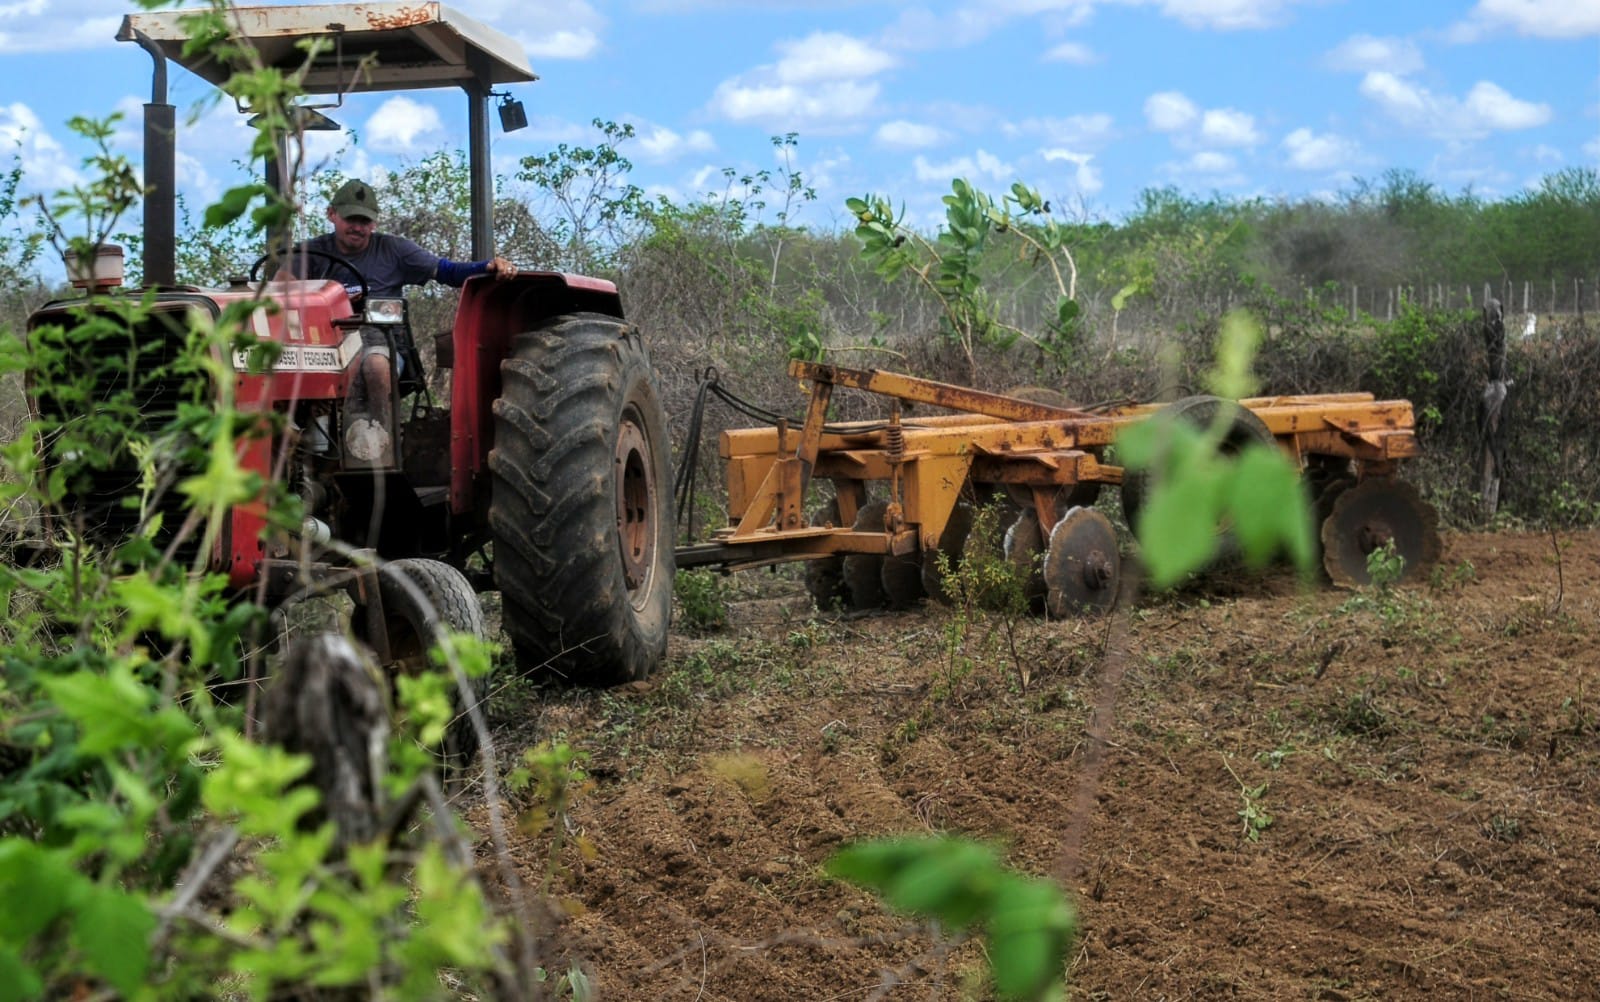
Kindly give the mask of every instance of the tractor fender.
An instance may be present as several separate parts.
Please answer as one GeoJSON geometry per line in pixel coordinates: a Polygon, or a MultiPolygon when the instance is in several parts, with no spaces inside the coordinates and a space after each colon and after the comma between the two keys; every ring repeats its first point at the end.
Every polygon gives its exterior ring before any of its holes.
{"type": "Polygon", "coordinates": [[[585,311],[623,318],[620,294],[613,283],[592,277],[552,272],[521,272],[514,278],[499,280],[489,276],[475,276],[464,285],[452,331],[439,347],[440,362],[451,366],[451,511],[462,516],[479,506],[479,486],[488,477],[487,460],[494,424],[492,405],[501,394],[500,363],[509,356],[515,335],[544,326],[553,317],[585,311]]]}

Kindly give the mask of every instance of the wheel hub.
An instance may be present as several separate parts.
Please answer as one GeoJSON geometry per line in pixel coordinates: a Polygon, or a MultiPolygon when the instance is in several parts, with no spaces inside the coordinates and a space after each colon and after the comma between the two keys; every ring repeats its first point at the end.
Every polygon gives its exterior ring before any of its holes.
{"type": "Polygon", "coordinates": [[[619,551],[627,587],[631,592],[642,586],[648,577],[656,544],[656,527],[651,515],[655,508],[655,487],[648,458],[648,446],[641,429],[633,421],[625,421],[620,425],[615,455],[616,511],[619,551]]]}
{"type": "Polygon", "coordinates": [[[1106,589],[1116,574],[1111,562],[1102,550],[1094,549],[1084,558],[1083,577],[1084,584],[1091,589],[1098,590],[1106,589]]]}

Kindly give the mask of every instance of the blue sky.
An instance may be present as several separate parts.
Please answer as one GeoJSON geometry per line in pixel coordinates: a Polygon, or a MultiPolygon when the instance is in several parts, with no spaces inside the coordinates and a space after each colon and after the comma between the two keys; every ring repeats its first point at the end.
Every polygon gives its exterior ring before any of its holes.
{"type": "MultiPolygon", "coordinates": [[[[590,144],[593,117],[634,124],[639,136],[622,149],[636,164],[634,183],[681,200],[723,189],[722,169],[776,169],[771,136],[798,133],[791,161],[820,196],[795,221],[817,227],[843,226],[845,197],[878,192],[905,204],[915,221],[932,222],[952,176],[998,190],[1019,179],[1041,190],[1069,218],[1120,219],[1145,188],[1169,185],[1198,196],[1326,197],[1393,167],[1412,170],[1446,190],[1506,197],[1560,167],[1600,164],[1600,0],[979,0],[975,2],[656,0],[462,0],[448,5],[522,41],[540,81],[513,89],[530,114],[530,128],[494,138],[499,169],[560,143],[590,144]]],[[[70,181],[84,152],[64,127],[69,116],[126,111],[126,152],[137,161],[139,106],[149,98],[151,59],[136,46],[111,40],[128,3],[111,0],[0,0],[0,143],[20,154],[30,188],[54,188],[70,181]]],[[[333,115],[360,137],[318,137],[317,154],[358,175],[463,143],[466,105],[456,90],[353,97],[333,115]]],[[[228,102],[180,135],[180,185],[195,203],[237,183],[246,142],[240,116],[228,102]]],[[[181,114],[208,91],[200,80],[175,70],[170,93],[181,114]]]]}

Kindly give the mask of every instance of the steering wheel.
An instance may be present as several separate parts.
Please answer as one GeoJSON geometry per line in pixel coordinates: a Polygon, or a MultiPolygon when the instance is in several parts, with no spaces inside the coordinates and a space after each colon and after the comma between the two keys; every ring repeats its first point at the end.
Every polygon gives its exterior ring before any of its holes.
{"type": "Polygon", "coordinates": [[[342,268],[355,278],[360,288],[359,299],[365,300],[369,293],[369,285],[365,275],[347,260],[337,255],[310,249],[296,248],[265,253],[253,263],[248,274],[248,281],[254,283],[258,281],[258,276],[263,264],[272,259],[302,256],[317,258],[327,261],[342,268]]]}

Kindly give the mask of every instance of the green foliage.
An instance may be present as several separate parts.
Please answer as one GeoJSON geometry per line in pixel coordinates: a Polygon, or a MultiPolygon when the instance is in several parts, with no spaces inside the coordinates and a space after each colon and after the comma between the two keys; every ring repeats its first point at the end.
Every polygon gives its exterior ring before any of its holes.
{"type": "Polygon", "coordinates": [[[705,569],[680,571],[674,578],[674,594],[678,604],[679,614],[678,621],[693,631],[710,632],[725,628],[728,622],[728,600],[730,589],[724,575],[705,569]]]}
{"type": "Polygon", "coordinates": [[[521,765],[507,776],[507,785],[512,791],[526,796],[530,803],[520,815],[519,828],[534,837],[547,836],[550,840],[546,857],[543,892],[550,893],[554,881],[568,873],[560,857],[570,837],[586,859],[593,859],[595,852],[592,843],[581,834],[569,836],[570,812],[577,799],[593,789],[594,784],[582,767],[589,756],[561,742],[545,741],[525,751],[521,765]]]}
{"type": "Polygon", "coordinates": [[[1065,985],[1064,962],[1076,930],[1076,916],[1056,883],[1019,874],[1002,865],[994,849],[966,839],[938,836],[922,838],[894,838],[855,844],[839,851],[826,863],[829,874],[875,891],[893,908],[929,919],[952,931],[981,930],[986,937],[988,955],[997,996],[1007,999],[1039,1000],[1064,998],[1065,985]]]}
{"type": "Polygon", "coordinates": [[[34,225],[24,223],[19,212],[23,205],[19,193],[23,176],[21,155],[14,151],[10,168],[0,172],[0,223],[6,228],[0,231],[0,325],[6,324],[9,318],[23,313],[27,297],[38,294],[41,286],[34,272],[47,236],[34,225]]]}
{"type": "MultiPolygon", "coordinates": [[[[1117,438],[1117,453],[1126,467],[1149,473],[1154,487],[1140,511],[1138,526],[1142,559],[1153,585],[1166,588],[1210,563],[1222,545],[1218,527],[1226,527],[1237,540],[1248,563],[1258,567],[1282,551],[1305,573],[1315,562],[1312,530],[1298,473],[1278,449],[1253,443],[1234,453],[1221,448],[1233,414],[1223,406],[1209,428],[1197,429],[1181,420],[1162,415],[1128,426],[1117,438]]],[[[1248,368],[1258,330],[1247,317],[1235,314],[1225,324],[1218,351],[1218,365],[1211,386],[1227,397],[1243,396],[1251,386],[1248,368]]]]}
{"type": "Polygon", "coordinates": [[[1029,571],[1017,566],[1004,555],[1002,519],[1016,515],[998,502],[977,506],[959,563],[953,563],[946,552],[935,555],[941,586],[952,607],[941,628],[947,675],[932,693],[924,715],[931,717],[933,704],[953,696],[956,686],[982,662],[998,656],[1011,665],[1024,689],[1031,681],[1032,659],[1019,649],[1019,623],[1030,615],[1030,603],[1027,591],[1029,571]]]}
{"type": "Polygon", "coordinates": [[[633,164],[618,149],[637,134],[633,126],[595,118],[592,123],[600,138],[594,146],[573,146],[563,142],[547,154],[524,157],[514,178],[530,184],[550,209],[542,218],[560,249],[560,258],[551,264],[586,274],[605,267],[613,260],[616,250],[630,238],[633,226],[647,210],[644,191],[626,180],[633,164]]]}
{"type": "Polygon", "coordinates": [[[943,312],[941,333],[959,347],[974,375],[979,344],[1005,350],[1024,339],[1059,361],[1070,361],[1080,342],[1080,305],[1076,300],[1077,268],[1070,245],[1070,233],[1050,215],[1050,203],[1020,181],[998,200],[959,178],[942,200],[946,208],[945,226],[930,240],[905,225],[903,212],[896,212],[887,198],[875,195],[846,199],[846,206],[857,221],[855,233],[862,244],[862,254],[880,276],[891,282],[908,273],[937,299],[943,312]],[[987,250],[1005,245],[1019,262],[1048,271],[1054,298],[1046,330],[1035,336],[1004,320],[983,272],[987,250]]]}
{"type": "Polygon", "coordinates": [[[1403,577],[1405,569],[1405,559],[1396,549],[1392,540],[1374,548],[1367,556],[1366,567],[1371,587],[1379,593],[1388,592],[1403,577]]]}
{"type": "Polygon", "coordinates": [[[100,120],[78,115],[67,122],[68,129],[90,143],[94,151],[83,161],[83,181],[57,191],[50,197],[34,196],[21,200],[38,210],[48,229],[49,239],[62,256],[70,254],[92,261],[96,248],[114,231],[119,220],[143,195],[142,185],[129,159],[112,151],[112,144],[121,115],[114,113],[100,120]]]}
{"type": "Polygon", "coordinates": [[[1378,326],[1372,370],[1378,384],[1375,388],[1386,397],[1403,398],[1425,405],[1431,402],[1440,377],[1434,366],[1434,352],[1441,341],[1449,324],[1463,322],[1462,314],[1420,307],[1409,301],[1404,301],[1395,321],[1378,326]]]}
{"type": "Polygon", "coordinates": [[[1224,756],[1223,764],[1238,786],[1242,805],[1237,811],[1237,815],[1241,820],[1241,834],[1247,841],[1256,842],[1260,837],[1274,822],[1274,818],[1261,804],[1269,785],[1265,782],[1255,786],[1249,786],[1237,775],[1228,759],[1224,756]]]}
{"type": "MultiPolygon", "coordinates": [[[[0,370],[25,376],[39,408],[22,437],[0,449],[6,475],[0,499],[11,510],[37,513],[28,528],[35,560],[0,563],[0,600],[8,610],[0,648],[0,935],[0,998],[55,997],[192,998],[225,989],[253,999],[303,994],[313,988],[345,988],[406,999],[442,996],[441,970],[473,985],[496,968],[509,929],[491,910],[466,861],[401,832],[334,849],[335,833],[306,777],[310,759],[246,738],[242,708],[215,701],[212,685],[239,678],[243,651],[260,648],[265,613],[203,567],[234,506],[259,503],[271,531],[299,524],[299,505],[282,486],[247,471],[239,455],[254,438],[282,431],[273,418],[234,409],[235,372],[222,361],[256,340],[243,323],[256,304],[243,302],[205,320],[151,311],[150,301],[95,295],[21,336],[0,336],[0,370]],[[86,514],[82,500],[115,484],[122,500],[86,514]]],[[[105,239],[140,190],[126,161],[108,151],[113,121],[77,120],[71,126],[94,144],[83,183],[38,203],[60,249],[87,250],[105,239]]],[[[394,738],[381,786],[392,796],[417,787],[432,761],[408,751],[438,723],[442,676],[399,686],[400,713],[411,725],[394,738]]],[[[282,221],[283,206],[248,184],[227,195],[211,223],[260,227],[282,221]]],[[[233,92],[284,96],[280,76],[244,74],[229,83],[233,92]]],[[[482,651],[455,649],[463,663],[487,663],[482,651]]]]}

